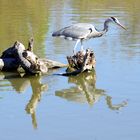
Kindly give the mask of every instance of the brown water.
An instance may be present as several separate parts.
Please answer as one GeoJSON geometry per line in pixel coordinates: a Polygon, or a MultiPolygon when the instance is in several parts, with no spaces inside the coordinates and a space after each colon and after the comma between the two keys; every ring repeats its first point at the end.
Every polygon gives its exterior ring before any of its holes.
{"type": "Polygon", "coordinates": [[[52,74],[66,71],[62,69],[50,72],[48,75],[41,76],[20,78],[18,74],[12,73],[0,73],[0,140],[13,140],[18,139],[23,140],[27,140],[31,139],[36,140],[40,139],[59,140],[118,140],[140,140],[140,121],[139,123],[140,114],[140,55],[140,1],[136,0],[129,0],[125,1],[119,0],[114,1],[110,0],[65,0],[60,1],[54,0],[23,0],[19,1],[15,0],[0,0],[0,53],[13,44],[17,39],[26,46],[29,38],[33,35],[35,42],[34,47],[35,53],[41,57],[45,57],[65,63],[66,63],[66,56],[72,54],[73,47],[75,42],[68,41],[58,38],[51,38],[52,32],[68,25],[79,22],[84,22],[93,23],[97,29],[102,29],[104,20],[110,16],[114,16],[118,18],[122,24],[126,26],[127,32],[114,25],[111,25],[107,34],[100,38],[87,41],[84,44],[85,48],[89,47],[94,50],[97,61],[95,71],[89,73],[85,73],[75,77],[63,77],[52,74]]]}

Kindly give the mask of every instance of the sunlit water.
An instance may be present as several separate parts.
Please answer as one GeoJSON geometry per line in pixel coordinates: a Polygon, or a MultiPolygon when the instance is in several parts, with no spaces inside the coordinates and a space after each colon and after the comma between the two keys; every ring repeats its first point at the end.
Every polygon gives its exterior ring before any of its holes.
{"type": "Polygon", "coordinates": [[[121,23],[126,26],[127,31],[123,30],[115,25],[111,25],[107,34],[100,38],[87,41],[84,44],[85,48],[89,48],[93,49],[96,57],[96,67],[94,72],[82,74],[75,77],[65,77],[53,75],[53,73],[65,72],[65,68],[53,71],[46,75],[38,77],[26,77],[20,78],[16,73],[0,73],[0,140],[32,139],[36,140],[40,139],[57,140],[140,140],[140,100],[140,40],[140,14],[139,10],[140,4],[139,0],[133,0],[123,1],[119,0],[115,1],[102,0],[83,0],[49,1],[45,0],[39,1],[35,0],[9,1],[0,0],[0,47],[0,53],[13,44],[17,40],[22,42],[26,47],[29,38],[33,36],[35,40],[34,50],[37,55],[62,62],[67,64],[66,55],[72,55],[73,46],[75,42],[68,41],[58,38],[51,38],[52,32],[68,25],[79,22],[86,22],[93,23],[98,29],[102,29],[104,20],[111,16],[118,17],[121,23]]]}

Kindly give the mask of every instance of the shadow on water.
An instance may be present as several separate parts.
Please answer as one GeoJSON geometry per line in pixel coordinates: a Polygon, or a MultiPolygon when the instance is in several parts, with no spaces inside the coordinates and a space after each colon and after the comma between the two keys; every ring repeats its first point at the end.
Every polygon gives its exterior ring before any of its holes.
{"type": "Polygon", "coordinates": [[[68,89],[65,89],[58,91],[55,92],[55,95],[68,100],[68,101],[72,101],[82,103],[86,103],[86,102],[91,106],[92,106],[99,101],[101,97],[105,97],[106,103],[109,109],[114,110],[118,110],[123,107],[127,105],[127,101],[122,101],[121,103],[114,105],[112,102],[112,97],[108,96],[110,95],[105,94],[105,90],[101,89],[97,89],[96,86],[96,73],[95,71],[91,71],[91,72],[82,73],[79,75],[75,77],[72,76],[68,78],[68,82],[70,83],[74,83],[75,85],[76,86],[72,86],[68,89]]]}

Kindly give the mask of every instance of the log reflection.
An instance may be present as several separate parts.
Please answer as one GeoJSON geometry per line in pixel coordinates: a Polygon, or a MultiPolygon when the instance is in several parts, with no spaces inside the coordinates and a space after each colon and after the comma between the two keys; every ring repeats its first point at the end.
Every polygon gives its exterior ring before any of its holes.
{"type": "Polygon", "coordinates": [[[31,114],[32,122],[34,128],[37,128],[36,113],[36,108],[41,99],[41,94],[42,96],[43,91],[47,90],[48,86],[45,84],[41,84],[40,81],[40,77],[38,77],[30,79],[31,86],[32,88],[32,93],[33,91],[31,98],[26,106],[26,109],[25,109],[28,114],[31,114]]]}
{"type": "Polygon", "coordinates": [[[4,91],[8,91],[6,92],[10,91],[9,86],[11,86],[12,86],[12,87],[17,93],[21,93],[25,91],[25,90],[30,84],[30,80],[28,78],[24,77],[23,77],[18,73],[6,72],[0,72],[0,81],[6,81],[2,83],[0,83],[0,88],[4,87],[4,91]],[[7,84],[9,84],[9,85],[8,87],[7,84]],[[8,82],[7,81],[8,79],[8,82]]]}
{"type": "Polygon", "coordinates": [[[63,98],[67,99],[68,101],[72,101],[82,103],[87,103],[92,106],[97,102],[99,101],[101,97],[105,97],[107,106],[112,110],[118,110],[123,107],[127,105],[127,101],[124,101],[118,104],[114,105],[112,103],[112,97],[111,97],[106,94],[105,95],[105,90],[101,89],[97,89],[96,86],[96,73],[94,69],[93,71],[89,72],[82,73],[77,76],[73,76],[68,78],[68,82],[70,83],[74,83],[75,85],[76,86],[72,86],[68,89],[64,89],[60,91],[56,91],[55,94],[55,95],[60,97],[63,98]]]}
{"type": "MultiPolygon", "coordinates": [[[[44,90],[45,92],[48,88],[47,84],[42,84],[41,82],[41,78],[43,77],[39,76],[35,76],[31,77],[30,75],[30,77],[28,76],[23,74],[22,77],[20,74],[16,73],[4,72],[3,74],[1,71],[0,75],[0,79],[3,80],[8,80],[9,83],[10,81],[10,83],[17,93],[22,93],[31,85],[32,92],[31,97],[28,103],[27,104],[25,109],[27,113],[31,115],[33,127],[36,128],[37,128],[36,111],[37,106],[41,99],[41,97],[43,93],[44,90]]],[[[7,86],[7,81],[6,83],[2,83],[0,84],[0,88],[3,87],[7,87],[7,91],[9,90],[9,86],[7,86]]]]}

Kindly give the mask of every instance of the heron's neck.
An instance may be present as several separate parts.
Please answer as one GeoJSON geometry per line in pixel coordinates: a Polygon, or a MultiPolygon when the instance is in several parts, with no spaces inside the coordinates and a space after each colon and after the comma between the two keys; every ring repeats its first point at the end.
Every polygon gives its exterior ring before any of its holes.
{"type": "Polygon", "coordinates": [[[104,23],[104,27],[103,30],[100,31],[96,30],[97,31],[96,36],[94,32],[90,34],[92,35],[89,36],[94,37],[99,37],[105,34],[108,30],[108,24],[113,21],[109,18],[107,19],[106,19],[104,23]]]}
{"type": "Polygon", "coordinates": [[[103,34],[107,32],[109,27],[109,23],[111,22],[111,19],[109,18],[105,20],[104,25],[104,29],[102,30],[103,34]]]}
{"type": "Polygon", "coordinates": [[[108,30],[109,26],[108,26],[111,21],[112,21],[109,17],[108,19],[106,19],[104,23],[104,27],[103,30],[99,31],[100,36],[104,35],[108,30]]]}

